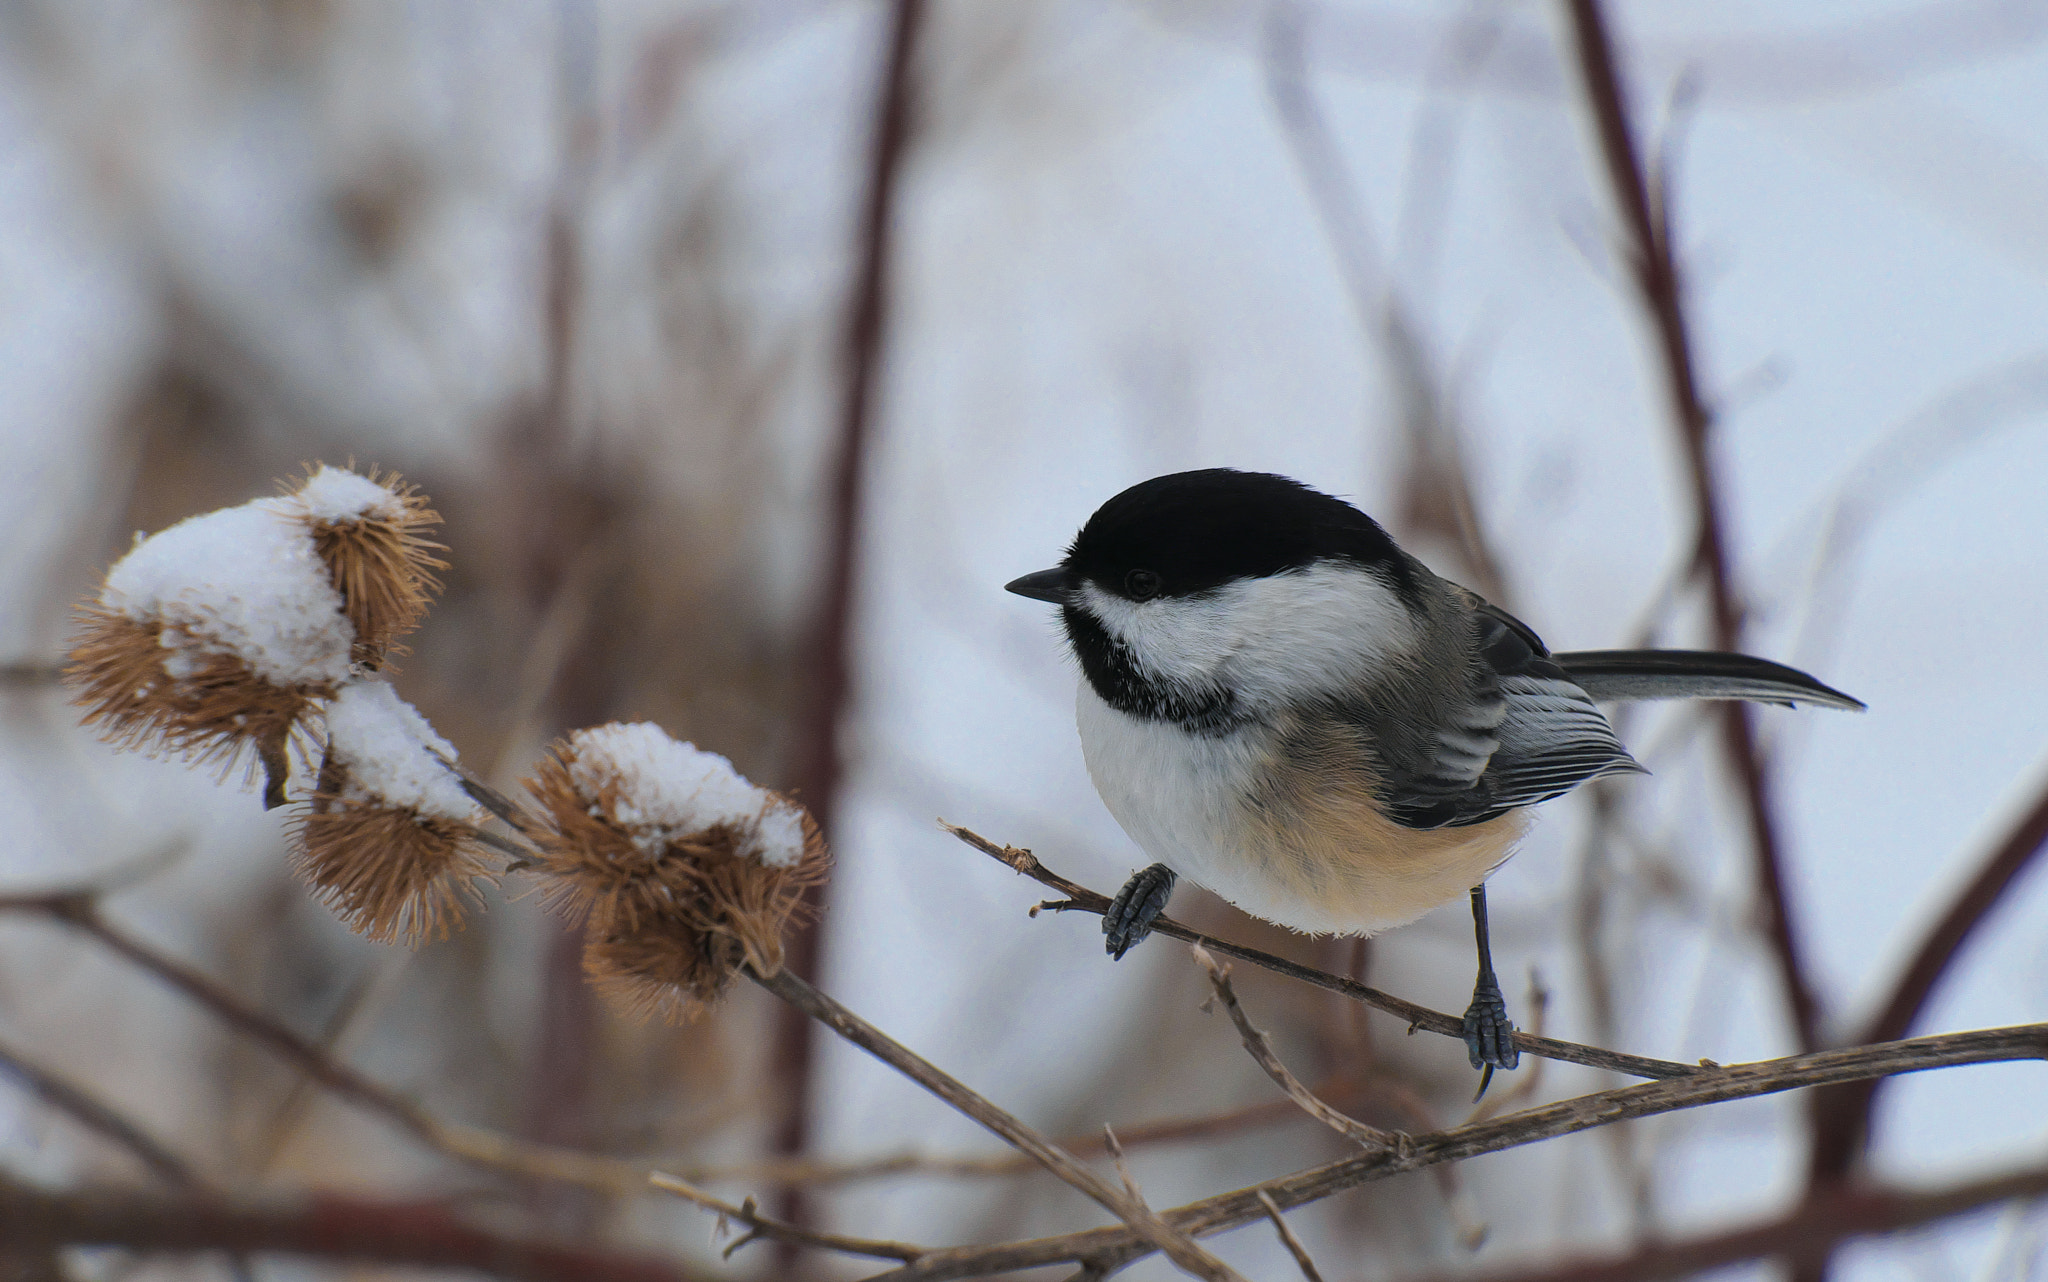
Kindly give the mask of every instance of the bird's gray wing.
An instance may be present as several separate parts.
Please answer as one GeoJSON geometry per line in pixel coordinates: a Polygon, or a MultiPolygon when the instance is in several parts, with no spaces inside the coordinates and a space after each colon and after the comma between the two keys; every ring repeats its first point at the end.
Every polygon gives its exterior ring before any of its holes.
{"type": "Polygon", "coordinates": [[[1415,828],[1470,825],[1561,795],[1589,779],[1609,774],[1641,771],[1590,697],[1560,668],[1529,626],[1505,612],[1472,596],[1479,658],[1468,697],[1441,715],[1428,741],[1382,742],[1382,799],[1394,821],[1415,828]]]}

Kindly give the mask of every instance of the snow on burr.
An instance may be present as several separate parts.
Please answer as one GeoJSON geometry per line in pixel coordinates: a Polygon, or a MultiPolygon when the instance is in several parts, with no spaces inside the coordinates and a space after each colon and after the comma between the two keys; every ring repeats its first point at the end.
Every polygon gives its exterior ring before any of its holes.
{"type": "Polygon", "coordinates": [[[301,504],[310,520],[330,525],[358,520],[368,516],[399,520],[405,513],[403,499],[391,490],[354,472],[321,464],[292,496],[301,504]]]}
{"type": "Polygon", "coordinates": [[[462,823],[476,823],[483,813],[466,794],[451,766],[458,756],[453,746],[437,735],[423,716],[399,698],[389,682],[368,678],[344,685],[326,709],[329,757],[345,769],[356,788],[388,806],[462,823]]]}
{"type": "Polygon", "coordinates": [[[279,686],[340,682],[349,676],[354,631],[295,499],[264,499],[191,518],[143,540],[109,570],[100,603],[142,624],[160,624],[166,673],[174,678],[196,670],[199,656],[222,653],[238,656],[259,676],[279,686]]]}
{"type": "Polygon", "coordinates": [[[725,757],[676,740],[652,722],[630,724],[617,723],[576,731],[570,737],[569,773],[578,793],[589,799],[611,794],[605,815],[629,831],[642,849],[655,850],[672,840],[722,825],[743,833],[742,852],[771,867],[789,867],[798,862],[805,848],[801,812],[794,804],[746,781],[725,757]]]}

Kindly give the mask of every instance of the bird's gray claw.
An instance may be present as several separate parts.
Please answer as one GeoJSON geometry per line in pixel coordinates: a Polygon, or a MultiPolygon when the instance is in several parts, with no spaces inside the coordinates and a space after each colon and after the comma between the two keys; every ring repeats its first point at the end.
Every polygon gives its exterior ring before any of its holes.
{"type": "Polygon", "coordinates": [[[1176,882],[1176,873],[1162,864],[1154,864],[1133,875],[1118,892],[1102,920],[1107,954],[1117,960],[1148,935],[1155,920],[1162,914],[1176,882]]]}
{"type": "Polygon", "coordinates": [[[1463,1034],[1472,1068],[1486,1070],[1489,1077],[1494,1068],[1513,1070],[1519,1063],[1519,1050],[1513,1042],[1514,1026],[1508,1018],[1504,999],[1493,973],[1481,973],[1475,988],[1473,999],[1463,1018],[1463,1034]]]}

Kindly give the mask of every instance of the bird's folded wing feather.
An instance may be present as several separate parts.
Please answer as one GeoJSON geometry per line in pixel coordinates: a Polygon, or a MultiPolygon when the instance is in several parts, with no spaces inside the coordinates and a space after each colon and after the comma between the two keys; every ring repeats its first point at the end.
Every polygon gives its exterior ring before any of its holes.
{"type": "Polygon", "coordinates": [[[1640,771],[1590,697],[1553,661],[1534,632],[1510,614],[1475,599],[1480,626],[1478,645],[1484,663],[1468,699],[1443,716],[1431,740],[1407,747],[1383,735],[1379,737],[1384,776],[1382,794],[1390,816],[1406,826],[1421,828],[1474,824],[1559,795],[1592,778],[1608,774],[1640,771]]]}

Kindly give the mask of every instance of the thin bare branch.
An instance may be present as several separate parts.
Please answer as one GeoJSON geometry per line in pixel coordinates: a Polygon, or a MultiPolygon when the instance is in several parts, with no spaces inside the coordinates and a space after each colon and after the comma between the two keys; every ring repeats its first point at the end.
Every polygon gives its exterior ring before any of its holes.
{"type": "MultiPolygon", "coordinates": [[[[1578,68],[1596,124],[1607,177],[1628,238],[1627,258],[1642,302],[1656,333],[1670,416],[1687,461],[1698,525],[1694,564],[1705,577],[1712,608],[1714,645],[1721,650],[1739,649],[1744,620],[1722,517],[1723,504],[1709,444],[1711,420],[1700,391],[1684,307],[1682,284],[1671,247],[1668,224],[1653,204],[1631,128],[1613,48],[1598,0],[1567,0],[1578,68]]],[[[1766,925],[1798,1046],[1810,1050],[1821,1044],[1819,1006],[1805,971],[1785,887],[1782,845],[1751,717],[1746,705],[1730,702],[1717,710],[1724,752],[1740,785],[1766,925]]]]}
{"type": "Polygon", "coordinates": [[[49,1105],[128,1152],[145,1167],[169,1184],[190,1189],[205,1188],[205,1182],[182,1157],[148,1133],[142,1126],[86,1088],[0,1042],[0,1069],[10,1074],[49,1105]]]}
{"type": "Polygon", "coordinates": [[[751,1240],[758,1238],[852,1254],[912,1262],[927,1253],[927,1249],[913,1244],[885,1240],[867,1239],[818,1231],[763,1215],[757,1210],[755,1200],[748,1197],[738,1208],[708,1195],[690,1183],[667,1173],[657,1172],[648,1177],[652,1186],[747,1226],[749,1233],[729,1246],[724,1253],[728,1256],[751,1240]]]}
{"type": "MultiPolygon", "coordinates": [[[[1003,1177],[1042,1171],[1041,1165],[1022,1153],[1007,1151],[978,1156],[924,1153],[912,1151],[841,1162],[800,1159],[778,1159],[672,1168],[673,1175],[699,1184],[738,1181],[772,1184],[830,1185],[903,1175],[927,1175],[966,1178],[1003,1177]]],[[[1119,1141],[1127,1148],[1197,1141],[1301,1118],[1300,1112],[1289,1100],[1275,1100],[1204,1114],[1132,1126],[1120,1132],[1119,1141]]],[[[1055,1137],[1053,1143],[1070,1151],[1079,1151],[1097,1139],[1092,1135],[1055,1137]]]]}
{"type": "MultiPolygon", "coordinates": [[[[1553,1103],[1503,1117],[1414,1137],[1406,1151],[1376,1150],[1159,1213],[1178,1230],[1200,1238],[1264,1217],[1261,1192],[1286,1210],[1368,1183],[1425,1167],[1512,1148],[1630,1119],[1803,1088],[1967,1064],[2048,1058],[2048,1023],[1949,1034],[1872,1046],[1824,1051],[1747,1064],[1703,1067],[1687,1077],[1648,1082],[1553,1103]]],[[[1153,1250],[1127,1229],[1112,1227],[1028,1241],[933,1251],[913,1265],[876,1276],[896,1282],[932,1282],[1083,1260],[1113,1271],[1153,1250]]]]}
{"type": "Polygon", "coordinates": [[[1371,1148],[1400,1150],[1408,1141],[1408,1136],[1364,1124],[1332,1108],[1307,1089],[1278,1058],[1264,1032],[1253,1025],[1234,992],[1227,967],[1221,965],[1201,944],[1193,944],[1190,949],[1197,963],[1205,970],[1213,991],[1239,1033],[1244,1046],[1258,1065],[1303,1111],[1346,1138],[1371,1148]]]}
{"type": "Polygon", "coordinates": [[[1275,1228],[1283,1244],[1295,1259],[1307,1282],[1323,1282],[1321,1275],[1305,1246],[1288,1225],[1280,1208],[1272,1199],[1270,1195],[1262,1191],[1258,1196],[1261,1204],[1275,1228]]]}
{"type": "MultiPolygon", "coordinates": [[[[1152,933],[1203,946],[1211,952],[1236,958],[1352,999],[1403,1019],[1411,1030],[1422,1029],[1463,1041],[1462,1019],[1391,995],[1351,979],[1197,932],[1163,915],[1154,922],[1152,933]]],[[[1515,1045],[1526,1053],[1637,1077],[1657,1079],[1687,1076],[1697,1071],[1696,1066],[1628,1054],[1541,1037],[1520,1030],[1514,1034],[1515,1045]]],[[[1049,870],[1028,850],[996,844],[966,828],[941,821],[941,826],[968,845],[1067,897],[1039,908],[1103,914],[1111,900],[1049,870]]]]}
{"type": "Polygon", "coordinates": [[[764,976],[750,969],[746,972],[756,983],[878,1059],[1028,1155],[1065,1182],[1121,1218],[1152,1249],[1160,1250],[1191,1275],[1219,1282],[1242,1282],[1240,1275],[1170,1225],[1135,1196],[1102,1178],[1035,1130],[892,1039],[848,1009],[787,970],[764,976]]]}
{"type": "MultiPolygon", "coordinates": [[[[614,1158],[515,1138],[495,1131],[441,1119],[400,1094],[365,1077],[327,1054],[321,1047],[271,1019],[204,974],[158,952],[102,919],[88,891],[73,890],[40,895],[0,896],[0,910],[39,912],[68,924],[178,990],[237,1032],[294,1065],[321,1088],[393,1123],[428,1148],[465,1163],[502,1174],[582,1187],[617,1197],[645,1192],[657,1170],[651,1162],[614,1158]]],[[[751,1226],[759,1235],[801,1241],[802,1230],[696,1190],[673,1175],[664,1175],[661,1187],[710,1210],[751,1226]]]]}

